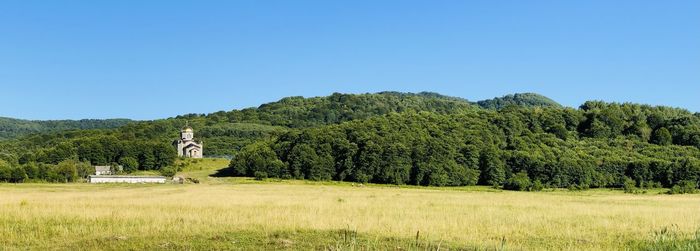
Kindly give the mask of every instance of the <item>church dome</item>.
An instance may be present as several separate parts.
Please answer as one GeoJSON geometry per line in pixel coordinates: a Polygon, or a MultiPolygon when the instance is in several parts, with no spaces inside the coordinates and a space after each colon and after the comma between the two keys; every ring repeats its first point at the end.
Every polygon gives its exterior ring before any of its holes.
{"type": "Polygon", "coordinates": [[[182,128],[182,131],[185,132],[193,132],[193,130],[190,126],[186,126],[182,128]]]}

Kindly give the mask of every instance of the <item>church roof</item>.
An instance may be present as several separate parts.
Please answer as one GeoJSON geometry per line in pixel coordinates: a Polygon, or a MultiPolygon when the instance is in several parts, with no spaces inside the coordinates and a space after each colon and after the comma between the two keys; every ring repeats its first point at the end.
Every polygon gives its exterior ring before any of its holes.
{"type": "Polygon", "coordinates": [[[201,145],[193,142],[191,143],[190,143],[183,147],[183,149],[194,148],[202,149],[200,148],[202,148],[201,145]]]}

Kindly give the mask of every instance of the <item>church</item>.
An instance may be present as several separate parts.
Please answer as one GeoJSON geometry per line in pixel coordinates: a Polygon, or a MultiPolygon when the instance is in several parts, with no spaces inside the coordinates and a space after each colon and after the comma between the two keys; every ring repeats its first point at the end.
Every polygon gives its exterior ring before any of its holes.
{"type": "Polygon", "coordinates": [[[182,157],[191,158],[203,158],[203,142],[195,142],[193,135],[194,133],[192,127],[186,126],[180,131],[180,139],[173,143],[177,148],[178,156],[182,157]]]}

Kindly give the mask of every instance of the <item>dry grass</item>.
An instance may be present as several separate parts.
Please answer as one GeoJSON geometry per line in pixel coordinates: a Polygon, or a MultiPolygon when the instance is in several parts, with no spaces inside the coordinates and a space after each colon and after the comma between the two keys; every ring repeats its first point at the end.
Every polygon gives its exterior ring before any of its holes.
{"type": "Polygon", "coordinates": [[[394,249],[398,247],[412,249],[441,248],[534,250],[551,249],[599,250],[622,249],[652,240],[654,231],[670,226],[683,235],[694,233],[700,225],[700,195],[628,195],[618,191],[596,190],[576,192],[561,191],[532,193],[499,191],[481,187],[453,189],[402,188],[387,186],[360,186],[308,183],[302,181],[256,182],[249,179],[229,178],[217,183],[178,185],[6,184],[0,185],[0,247],[23,249],[217,249],[283,248],[300,249],[394,249]]]}

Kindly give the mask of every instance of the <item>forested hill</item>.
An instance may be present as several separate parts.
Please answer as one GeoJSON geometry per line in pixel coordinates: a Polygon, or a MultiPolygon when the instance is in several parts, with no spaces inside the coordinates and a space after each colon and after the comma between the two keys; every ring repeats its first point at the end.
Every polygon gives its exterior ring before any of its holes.
{"type": "Polygon", "coordinates": [[[60,181],[63,176],[41,176],[38,168],[64,170],[68,167],[120,163],[129,170],[166,169],[173,163],[175,152],[170,142],[178,137],[178,131],[187,123],[195,129],[195,137],[204,141],[206,156],[232,156],[231,171],[237,175],[324,180],[330,179],[363,182],[427,185],[460,185],[483,184],[507,187],[515,179],[552,187],[619,187],[631,180],[638,186],[673,186],[700,183],[700,115],[681,109],[624,103],[586,102],[577,109],[564,107],[544,97],[533,94],[518,94],[481,102],[472,103],[464,99],[432,93],[411,93],[383,92],[374,94],[334,94],[324,97],[289,97],[253,108],[204,114],[190,114],[162,120],[134,122],[115,129],[75,130],[33,134],[14,140],[0,142],[0,165],[14,166],[17,173],[25,172],[31,178],[60,181]],[[82,161],[82,165],[70,164],[65,161],[82,161]]]}
{"type": "Polygon", "coordinates": [[[427,92],[415,93],[381,92],[374,94],[345,94],[335,93],[329,96],[308,98],[300,97],[288,97],[275,102],[264,104],[258,107],[228,112],[217,112],[208,116],[220,120],[265,124],[295,128],[315,126],[329,124],[336,124],[341,122],[359,119],[365,119],[373,116],[386,114],[394,112],[417,111],[425,111],[443,114],[454,113],[474,108],[468,100],[427,92]]]}
{"type": "Polygon", "coordinates": [[[428,112],[395,113],[340,124],[289,131],[281,136],[249,145],[239,151],[231,163],[231,172],[236,175],[321,180],[341,180],[363,182],[441,186],[456,186],[482,184],[521,190],[544,186],[583,189],[593,187],[685,187],[687,191],[694,190],[700,181],[700,116],[681,109],[631,104],[621,104],[588,101],[578,109],[551,107],[529,107],[509,106],[499,110],[475,109],[453,114],[440,114],[428,112]]]}
{"type": "Polygon", "coordinates": [[[481,101],[476,102],[480,107],[488,109],[501,109],[507,106],[512,105],[526,107],[562,107],[559,103],[549,98],[539,94],[531,93],[518,93],[481,101]]]}
{"type": "Polygon", "coordinates": [[[72,120],[47,120],[43,121],[37,120],[25,120],[2,117],[0,117],[0,140],[16,138],[34,133],[51,132],[76,129],[88,129],[117,128],[134,121],[127,119],[108,119],[104,120],[94,119],[72,120]]]}
{"type": "MultiPolygon", "coordinates": [[[[267,103],[255,108],[227,111],[221,111],[208,114],[189,114],[161,120],[135,122],[112,130],[54,130],[50,132],[33,134],[5,144],[21,145],[23,147],[8,147],[6,151],[16,151],[13,155],[26,155],[27,149],[34,149],[28,158],[49,158],[49,162],[55,162],[63,158],[62,154],[51,157],[62,143],[68,143],[65,148],[90,145],[86,141],[99,141],[103,143],[115,141],[125,142],[138,141],[159,142],[168,144],[178,137],[179,130],[187,123],[195,129],[195,137],[205,141],[205,154],[209,156],[230,156],[242,147],[259,139],[273,137],[293,128],[302,128],[333,124],[397,112],[414,111],[426,111],[441,114],[452,114],[478,108],[466,100],[428,92],[416,93],[382,92],[373,94],[345,94],[335,93],[329,96],[308,98],[298,97],[287,97],[275,102],[267,103]]],[[[92,162],[101,163],[115,161],[113,157],[91,159],[92,162]]]]}

